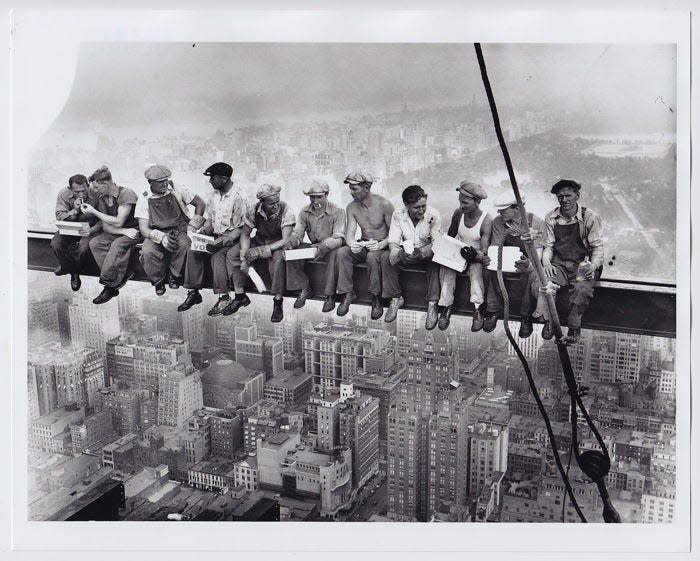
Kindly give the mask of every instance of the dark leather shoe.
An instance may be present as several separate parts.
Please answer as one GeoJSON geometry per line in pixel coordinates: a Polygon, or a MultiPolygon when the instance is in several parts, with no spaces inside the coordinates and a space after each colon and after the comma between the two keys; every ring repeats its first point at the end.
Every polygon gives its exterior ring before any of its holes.
{"type": "Polygon", "coordinates": [[[325,299],[322,309],[322,312],[327,313],[327,312],[331,312],[335,307],[335,300],[333,296],[327,296],[325,299]]]}
{"type": "Polygon", "coordinates": [[[398,311],[404,304],[404,298],[401,296],[392,298],[385,316],[383,320],[387,323],[391,323],[397,318],[398,311]]]}
{"type": "Polygon", "coordinates": [[[313,293],[310,286],[303,289],[295,301],[293,305],[294,308],[297,309],[304,307],[307,299],[312,297],[313,293]]]}
{"type": "Polygon", "coordinates": [[[102,304],[107,302],[119,294],[119,290],[114,288],[109,287],[105,287],[102,291],[97,297],[93,299],[93,304],[102,304]]]}
{"type": "Polygon", "coordinates": [[[480,308],[476,308],[474,312],[471,329],[472,332],[477,332],[483,329],[484,323],[484,318],[480,308]]]}
{"type": "Polygon", "coordinates": [[[552,339],[554,334],[553,333],[550,321],[545,321],[544,324],[541,335],[544,340],[550,340],[552,339]]]}
{"type": "Polygon", "coordinates": [[[442,306],[441,309],[439,318],[437,326],[442,331],[447,330],[450,324],[450,319],[452,312],[452,306],[442,306]]]}
{"type": "Polygon", "coordinates": [[[384,312],[384,309],[382,305],[381,297],[378,295],[373,295],[372,299],[371,310],[371,320],[377,320],[381,318],[384,312]]]}
{"type": "Polygon", "coordinates": [[[283,299],[273,299],[273,310],[270,321],[274,323],[277,323],[283,320],[283,299]]]}
{"type": "Polygon", "coordinates": [[[581,332],[580,328],[569,328],[566,337],[564,337],[563,341],[566,345],[570,345],[578,343],[580,339],[581,332]]]}
{"type": "Polygon", "coordinates": [[[186,311],[195,305],[202,303],[202,298],[198,290],[190,290],[187,295],[186,299],[182,304],[178,306],[177,310],[180,312],[186,311]]]}
{"type": "Polygon", "coordinates": [[[208,312],[208,316],[216,316],[221,315],[230,302],[230,297],[227,295],[223,296],[220,296],[217,302],[208,312]]]}
{"type": "Polygon", "coordinates": [[[154,285],[155,289],[155,293],[159,296],[160,296],[164,295],[166,291],[165,284],[163,281],[160,282],[154,285]]]}
{"type": "Polygon", "coordinates": [[[428,302],[428,306],[426,315],[425,326],[425,330],[430,330],[434,329],[437,324],[438,320],[438,307],[436,302],[428,302]]]}
{"type": "Polygon", "coordinates": [[[168,284],[169,288],[173,289],[174,290],[178,289],[181,285],[179,279],[171,277],[169,280],[168,284]]]}
{"type": "MultiPolygon", "coordinates": [[[[529,316],[523,316],[521,320],[518,336],[521,338],[528,338],[532,334],[533,330],[532,318],[529,316]]],[[[486,330],[485,326],[483,330],[486,330]]]]}
{"type": "Polygon", "coordinates": [[[496,327],[498,320],[498,314],[494,313],[488,313],[484,319],[483,324],[483,331],[491,333],[496,327]]]}
{"type": "Polygon", "coordinates": [[[338,307],[336,312],[338,316],[345,316],[348,312],[351,304],[354,298],[352,293],[346,293],[343,297],[342,301],[338,307]]]}
{"type": "Polygon", "coordinates": [[[53,271],[56,276],[60,276],[64,275],[69,274],[69,271],[65,269],[60,265],[56,267],[54,271],[53,271]]]}
{"type": "Polygon", "coordinates": [[[80,275],[73,273],[75,274],[71,274],[71,279],[70,284],[72,291],[78,292],[81,287],[81,280],[79,276],[80,275]]]}
{"type": "Polygon", "coordinates": [[[252,303],[246,293],[241,296],[237,295],[229,303],[223,311],[221,315],[228,316],[234,314],[242,307],[248,306],[252,303]]]}

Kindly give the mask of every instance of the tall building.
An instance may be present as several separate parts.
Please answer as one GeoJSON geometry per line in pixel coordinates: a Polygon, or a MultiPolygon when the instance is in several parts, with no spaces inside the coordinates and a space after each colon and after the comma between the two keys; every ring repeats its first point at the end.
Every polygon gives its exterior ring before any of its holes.
{"type": "Polygon", "coordinates": [[[639,374],[642,357],[642,336],[628,333],[616,333],[615,361],[616,381],[636,383],[639,381],[639,374]]]}
{"type": "Polygon", "coordinates": [[[558,351],[554,343],[550,342],[544,342],[539,348],[537,353],[536,372],[538,376],[544,377],[559,383],[563,383],[563,375],[558,351]]]}
{"type": "MultiPolygon", "coordinates": [[[[519,323],[510,321],[509,324],[510,329],[514,337],[524,356],[528,359],[536,359],[538,351],[542,343],[541,333],[542,327],[538,324],[533,326],[533,332],[529,337],[524,339],[518,336],[519,327],[519,323]]],[[[515,350],[509,343],[508,348],[508,355],[512,356],[516,356],[515,350]]]]}
{"type": "Polygon", "coordinates": [[[264,383],[264,397],[275,401],[281,404],[291,411],[300,411],[305,410],[312,388],[311,376],[298,369],[292,372],[286,371],[264,383]]]}
{"type": "Polygon", "coordinates": [[[335,390],[326,392],[324,396],[317,400],[317,448],[322,451],[332,453],[340,444],[340,409],[341,397],[339,391],[335,390]]]}
{"type": "Polygon", "coordinates": [[[215,322],[211,322],[215,327],[215,340],[214,344],[223,351],[235,357],[235,345],[236,339],[235,330],[237,326],[244,326],[254,324],[253,313],[249,308],[243,308],[234,315],[216,317],[215,322]]]}
{"type": "Polygon", "coordinates": [[[49,452],[64,454],[70,453],[72,443],[70,429],[70,425],[81,422],[84,417],[84,410],[76,407],[68,407],[55,410],[45,415],[43,415],[31,421],[29,429],[29,446],[49,452]]]}
{"type": "Polygon", "coordinates": [[[74,296],[72,303],[68,306],[70,322],[71,341],[74,346],[94,349],[104,355],[107,341],[119,335],[120,327],[117,302],[114,300],[96,307],[91,301],[97,294],[97,287],[90,291],[85,287],[74,296]]]}
{"type": "Polygon", "coordinates": [[[483,422],[468,426],[469,463],[468,468],[468,492],[470,497],[475,497],[480,493],[483,487],[495,472],[505,472],[507,468],[508,448],[508,428],[496,425],[487,425],[483,422]]]}
{"type": "Polygon", "coordinates": [[[243,447],[243,423],[242,418],[238,415],[223,411],[219,411],[211,416],[209,421],[211,440],[211,455],[233,459],[236,455],[243,447]]]}
{"type": "Polygon", "coordinates": [[[172,336],[186,341],[191,351],[203,349],[204,344],[206,312],[203,305],[195,306],[184,312],[178,312],[177,308],[181,301],[181,296],[171,292],[157,298],[149,298],[142,301],[144,314],[156,316],[159,331],[167,332],[172,336]]]}
{"type": "Polygon", "coordinates": [[[158,398],[158,423],[183,428],[186,424],[187,420],[195,411],[203,406],[202,382],[200,372],[192,367],[178,364],[175,368],[164,374],[159,378],[158,398]]]}
{"type": "Polygon", "coordinates": [[[28,345],[30,349],[52,341],[60,341],[60,337],[58,317],[58,307],[56,302],[50,301],[40,301],[36,302],[29,302],[28,307],[28,345]]]}
{"type": "Polygon", "coordinates": [[[360,488],[371,478],[378,473],[379,467],[379,399],[357,393],[343,401],[339,408],[339,445],[348,448],[352,451],[352,462],[353,484],[355,488],[360,488]]]}
{"type": "Polygon", "coordinates": [[[591,380],[603,383],[616,383],[616,371],[615,334],[603,332],[594,334],[591,346],[590,361],[590,372],[591,380]]]}
{"type": "MultiPolygon", "coordinates": [[[[36,318],[29,317],[29,340],[32,341],[32,330],[35,320],[40,326],[49,327],[53,325],[53,311],[55,306],[57,325],[57,339],[65,346],[71,345],[71,332],[69,314],[69,306],[73,299],[73,295],[68,282],[62,282],[50,273],[31,271],[29,275],[29,286],[28,295],[30,316],[33,304],[50,303],[46,306],[40,306],[37,311],[38,315],[36,318]]],[[[42,342],[49,342],[49,338],[42,342]]],[[[37,340],[36,345],[41,343],[37,340]]]]}
{"type": "Polygon", "coordinates": [[[451,387],[458,381],[457,366],[457,356],[452,342],[444,332],[438,331],[427,331],[423,329],[416,331],[411,341],[407,356],[407,373],[406,380],[408,389],[417,408],[426,416],[430,415],[450,392],[451,387]]]}
{"type": "Polygon", "coordinates": [[[152,397],[152,392],[146,389],[126,388],[119,388],[116,386],[100,389],[97,394],[97,406],[98,410],[108,410],[112,412],[113,424],[115,428],[120,435],[125,435],[129,433],[135,433],[142,428],[141,415],[141,402],[147,400],[152,397]]]}
{"type": "Polygon", "coordinates": [[[75,454],[83,451],[87,448],[114,433],[112,414],[110,410],[105,409],[85,418],[82,423],[71,425],[71,429],[72,449],[75,454]]]}
{"type": "Polygon", "coordinates": [[[249,369],[264,372],[266,381],[282,373],[284,369],[284,361],[283,342],[280,338],[258,335],[256,324],[235,326],[235,361],[249,369]]]}
{"type": "Polygon", "coordinates": [[[391,408],[389,415],[388,457],[387,462],[388,497],[387,516],[396,521],[427,521],[426,486],[426,438],[427,428],[421,412],[405,405],[397,404],[391,408]]]}
{"type": "Polygon", "coordinates": [[[425,315],[421,312],[417,311],[400,309],[397,316],[397,351],[400,358],[410,347],[410,342],[416,330],[420,329],[421,321],[425,315]]]}
{"type": "Polygon", "coordinates": [[[274,324],[274,336],[283,342],[283,352],[285,356],[299,355],[302,351],[302,333],[303,325],[299,313],[296,309],[286,313],[282,322],[274,324]]]}
{"type": "Polygon", "coordinates": [[[460,372],[472,373],[480,361],[488,352],[494,339],[494,334],[486,333],[482,331],[476,332],[471,332],[471,324],[465,320],[466,318],[457,316],[453,319],[454,327],[456,334],[456,352],[458,356],[460,372]]]}
{"type": "Polygon", "coordinates": [[[360,373],[381,373],[392,366],[394,353],[390,335],[384,331],[374,330],[358,331],[346,326],[340,326],[327,323],[320,323],[304,330],[303,337],[305,371],[313,377],[314,392],[320,393],[326,388],[339,388],[341,383],[351,383],[360,373]]]}

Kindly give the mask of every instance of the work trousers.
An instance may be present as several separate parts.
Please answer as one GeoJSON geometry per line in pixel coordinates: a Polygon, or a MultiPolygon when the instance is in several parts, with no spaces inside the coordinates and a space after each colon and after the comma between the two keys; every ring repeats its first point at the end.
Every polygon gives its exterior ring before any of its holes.
{"type": "MultiPolygon", "coordinates": [[[[304,266],[307,260],[295,260],[293,261],[286,261],[287,289],[291,291],[302,290],[311,284],[304,270],[304,266]]],[[[334,296],[337,284],[337,274],[336,267],[330,265],[331,261],[335,262],[335,253],[338,249],[330,250],[322,259],[316,259],[314,260],[329,264],[325,269],[325,281],[322,296],[334,296]]],[[[311,247],[312,244],[303,242],[298,248],[299,249],[311,247]]]]}
{"type": "Polygon", "coordinates": [[[354,293],[353,274],[354,265],[361,263],[366,263],[368,279],[368,290],[372,295],[390,297],[383,294],[382,285],[382,254],[388,254],[389,249],[370,251],[363,247],[359,253],[353,253],[348,245],[339,248],[334,254],[335,263],[332,263],[333,257],[329,262],[329,267],[333,266],[337,272],[337,278],[336,293],[341,294],[354,293]]]}
{"type": "Polygon", "coordinates": [[[179,231],[175,230],[171,233],[177,237],[177,244],[173,252],[168,250],[161,244],[147,238],[143,243],[140,260],[144,270],[147,276],[153,285],[166,281],[169,272],[171,279],[182,280],[185,270],[185,266],[188,252],[191,244],[191,240],[185,231],[179,231]]]}
{"type": "Polygon", "coordinates": [[[225,294],[229,292],[228,279],[228,272],[226,262],[226,255],[232,246],[224,246],[212,254],[205,252],[194,251],[190,249],[187,252],[184,281],[183,286],[189,290],[202,288],[204,283],[204,269],[207,262],[210,262],[212,273],[212,278],[213,292],[216,294],[225,294]]]}
{"type": "Polygon", "coordinates": [[[440,266],[432,261],[432,257],[415,262],[408,262],[406,253],[401,250],[398,264],[392,266],[389,260],[389,252],[381,256],[382,264],[381,262],[383,296],[389,298],[394,298],[402,295],[402,290],[399,278],[401,270],[408,269],[417,269],[426,271],[426,302],[437,302],[440,296],[440,281],[439,274],[440,266]]]}
{"type": "Polygon", "coordinates": [[[80,237],[57,234],[52,238],[50,245],[60,265],[68,274],[78,274],[86,267],[86,261],[89,257],[90,251],[89,243],[91,238],[87,237],[80,237]]]}
{"type": "MultiPolygon", "coordinates": [[[[468,272],[470,288],[470,301],[477,309],[484,301],[484,289],[483,268],[481,263],[471,263],[468,267],[468,272]]],[[[456,284],[457,271],[447,267],[440,266],[439,274],[440,284],[440,297],[438,305],[443,306],[451,306],[454,302],[454,295],[456,284]]]]}
{"type": "Polygon", "coordinates": [[[107,287],[116,288],[122,286],[126,278],[131,257],[141,239],[141,235],[134,239],[127,236],[104,232],[90,239],[89,246],[93,256],[101,271],[99,282],[107,287]]]}
{"type": "MultiPolygon", "coordinates": [[[[250,265],[260,274],[266,267],[271,280],[270,292],[274,295],[281,295],[285,292],[286,274],[286,270],[283,250],[280,249],[272,252],[272,257],[265,259],[261,258],[255,261],[250,265]]],[[[241,266],[240,245],[236,243],[229,251],[226,257],[226,263],[231,277],[231,281],[237,294],[243,292],[248,275],[241,271],[241,266]]],[[[256,243],[255,238],[251,238],[251,248],[260,246],[264,244],[256,243]]]]}
{"type": "MultiPolygon", "coordinates": [[[[600,277],[603,267],[596,269],[594,279],[576,280],[579,264],[574,261],[561,261],[555,260],[551,262],[556,272],[553,282],[563,288],[568,286],[569,292],[569,309],[567,313],[567,327],[577,329],[581,327],[581,320],[593,297],[595,283],[600,277]]],[[[541,284],[535,270],[530,275],[531,295],[538,300],[538,309],[546,309],[546,303],[539,300],[545,297],[539,290],[541,284]]]]}
{"type": "MultiPolygon", "coordinates": [[[[503,312],[503,299],[496,271],[487,271],[486,302],[486,312],[489,314],[499,314],[503,312]]],[[[533,300],[530,285],[531,281],[530,271],[519,272],[517,291],[520,297],[520,301],[519,312],[522,318],[532,315],[533,310],[532,304],[533,300]]]]}

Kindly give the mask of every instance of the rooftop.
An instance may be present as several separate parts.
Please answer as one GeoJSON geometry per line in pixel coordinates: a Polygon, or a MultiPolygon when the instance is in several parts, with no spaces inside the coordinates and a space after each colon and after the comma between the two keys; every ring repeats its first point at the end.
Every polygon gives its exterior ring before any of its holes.
{"type": "Polygon", "coordinates": [[[282,374],[276,376],[265,382],[265,386],[280,387],[289,389],[297,387],[311,378],[311,374],[293,372],[285,370],[282,374]]]}

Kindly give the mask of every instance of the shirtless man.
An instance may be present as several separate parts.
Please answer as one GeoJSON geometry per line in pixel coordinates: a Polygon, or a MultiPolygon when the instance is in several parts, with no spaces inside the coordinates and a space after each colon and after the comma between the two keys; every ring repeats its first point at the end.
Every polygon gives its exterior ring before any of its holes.
{"type": "Polygon", "coordinates": [[[381,318],[383,311],[382,297],[391,298],[390,294],[383,294],[382,279],[382,261],[390,266],[387,259],[382,260],[382,255],[388,252],[388,234],[394,208],[390,201],[383,197],[370,192],[373,179],[368,175],[361,172],[353,172],[348,175],[344,181],[349,187],[353,201],[346,207],[347,221],[345,240],[346,245],[338,249],[331,257],[329,267],[335,265],[337,272],[337,282],[336,293],[341,295],[342,300],[337,310],[337,316],[343,316],[347,314],[354,297],[353,288],[353,266],[358,263],[367,263],[368,288],[372,296],[372,305],[371,318],[375,320],[381,318]],[[360,226],[361,240],[356,240],[356,226],[360,226]]]}

